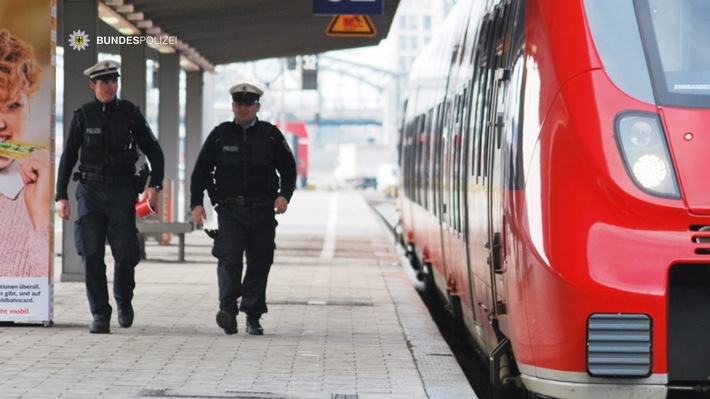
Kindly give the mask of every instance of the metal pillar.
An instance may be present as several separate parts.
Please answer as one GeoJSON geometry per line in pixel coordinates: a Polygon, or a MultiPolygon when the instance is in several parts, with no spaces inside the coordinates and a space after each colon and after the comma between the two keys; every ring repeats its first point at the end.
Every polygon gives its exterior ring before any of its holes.
{"type": "MultiPolygon", "coordinates": [[[[180,114],[179,103],[179,77],[180,67],[178,54],[164,54],[160,53],[159,58],[158,80],[159,96],[158,135],[159,141],[165,157],[165,177],[172,179],[175,194],[179,185],[178,177],[179,149],[179,118],[180,114]]],[[[177,209],[177,195],[172,196],[173,220],[176,220],[175,215],[179,215],[181,211],[177,209]]]]}
{"type": "MultiPolygon", "coordinates": [[[[80,51],[72,49],[67,42],[69,35],[78,30],[85,32],[90,40],[96,36],[98,31],[98,0],[65,0],[63,6],[63,32],[58,32],[65,50],[64,55],[64,106],[63,115],[64,135],[67,135],[73,115],[73,111],[84,103],[92,100],[93,94],[88,86],[88,78],[82,73],[85,69],[95,64],[98,58],[98,48],[92,40],[85,49],[80,51]]],[[[71,219],[63,222],[62,244],[62,270],[59,281],[85,281],[82,259],[76,252],[74,241],[74,225],[78,211],[78,204],[74,195],[77,184],[71,181],[68,188],[71,219]]]]}
{"type": "Polygon", "coordinates": [[[186,72],[186,99],[185,122],[185,200],[185,210],[184,215],[189,211],[190,199],[190,180],[195,163],[203,142],[203,111],[202,107],[203,97],[203,71],[186,72]]]}
{"type": "Polygon", "coordinates": [[[146,79],[147,68],[146,64],[147,56],[147,44],[141,44],[123,45],[120,49],[121,60],[120,97],[125,99],[140,107],[142,113],[145,115],[146,111],[147,84],[146,79]]]}

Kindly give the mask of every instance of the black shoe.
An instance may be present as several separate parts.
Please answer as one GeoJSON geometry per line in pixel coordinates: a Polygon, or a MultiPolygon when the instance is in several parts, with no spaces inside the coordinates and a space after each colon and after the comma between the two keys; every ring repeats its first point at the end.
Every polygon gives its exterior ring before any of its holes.
{"type": "Polygon", "coordinates": [[[238,333],[236,316],[229,313],[223,310],[219,310],[216,315],[216,321],[219,327],[220,327],[224,330],[225,334],[230,335],[238,333]]]}
{"type": "Polygon", "coordinates": [[[246,332],[251,335],[263,335],[263,329],[259,322],[260,316],[247,316],[246,323],[246,332]]]}
{"type": "Polygon", "coordinates": [[[90,333],[95,334],[106,334],[110,333],[110,321],[108,320],[95,320],[91,323],[90,328],[90,333]]]}
{"type": "Polygon", "coordinates": [[[126,307],[118,307],[118,322],[120,326],[124,328],[128,328],[132,326],[134,318],[134,312],[132,307],[129,303],[126,307]]]}

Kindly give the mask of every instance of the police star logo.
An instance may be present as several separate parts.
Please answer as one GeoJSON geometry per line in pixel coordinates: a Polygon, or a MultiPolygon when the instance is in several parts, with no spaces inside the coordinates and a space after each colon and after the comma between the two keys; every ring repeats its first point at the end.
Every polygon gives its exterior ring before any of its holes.
{"type": "Polygon", "coordinates": [[[71,34],[69,36],[69,42],[71,47],[75,50],[81,51],[87,48],[90,42],[88,34],[81,30],[76,30],[71,34]]]}

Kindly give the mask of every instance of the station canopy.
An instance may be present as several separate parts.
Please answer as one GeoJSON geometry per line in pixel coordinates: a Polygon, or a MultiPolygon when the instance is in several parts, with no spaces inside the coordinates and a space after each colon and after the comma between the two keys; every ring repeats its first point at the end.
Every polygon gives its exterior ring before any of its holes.
{"type": "Polygon", "coordinates": [[[334,15],[313,15],[313,0],[102,0],[103,4],[120,13],[147,33],[154,32],[174,36],[189,47],[187,51],[195,52],[208,62],[202,64],[214,66],[227,63],[250,61],[267,58],[315,54],[329,51],[377,45],[388,33],[400,0],[384,0],[383,15],[368,15],[373,26],[374,34],[370,36],[334,36],[326,34],[334,15]]]}

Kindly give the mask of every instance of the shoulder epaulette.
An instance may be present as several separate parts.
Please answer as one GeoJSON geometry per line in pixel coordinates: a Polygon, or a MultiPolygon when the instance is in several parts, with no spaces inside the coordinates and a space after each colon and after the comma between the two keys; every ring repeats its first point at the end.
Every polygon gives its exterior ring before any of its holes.
{"type": "Polygon", "coordinates": [[[137,112],[138,108],[138,107],[131,102],[127,100],[121,100],[118,100],[118,108],[125,112],[129,113],[133,113],[137,112]]]}
{"type": "Polygon", "coordinates": [[[216,127],[221,128],[228,127],[234,123],[230,121],[226,121],[221,123],[216,127]]]}
{"type": "Polygon", "coordinates": [[[77,113],[83,110],[84,112],[90,107],[93,105],[93,102],[87,102],[78,107],[74,109],[74,113],[77,113]]]}

